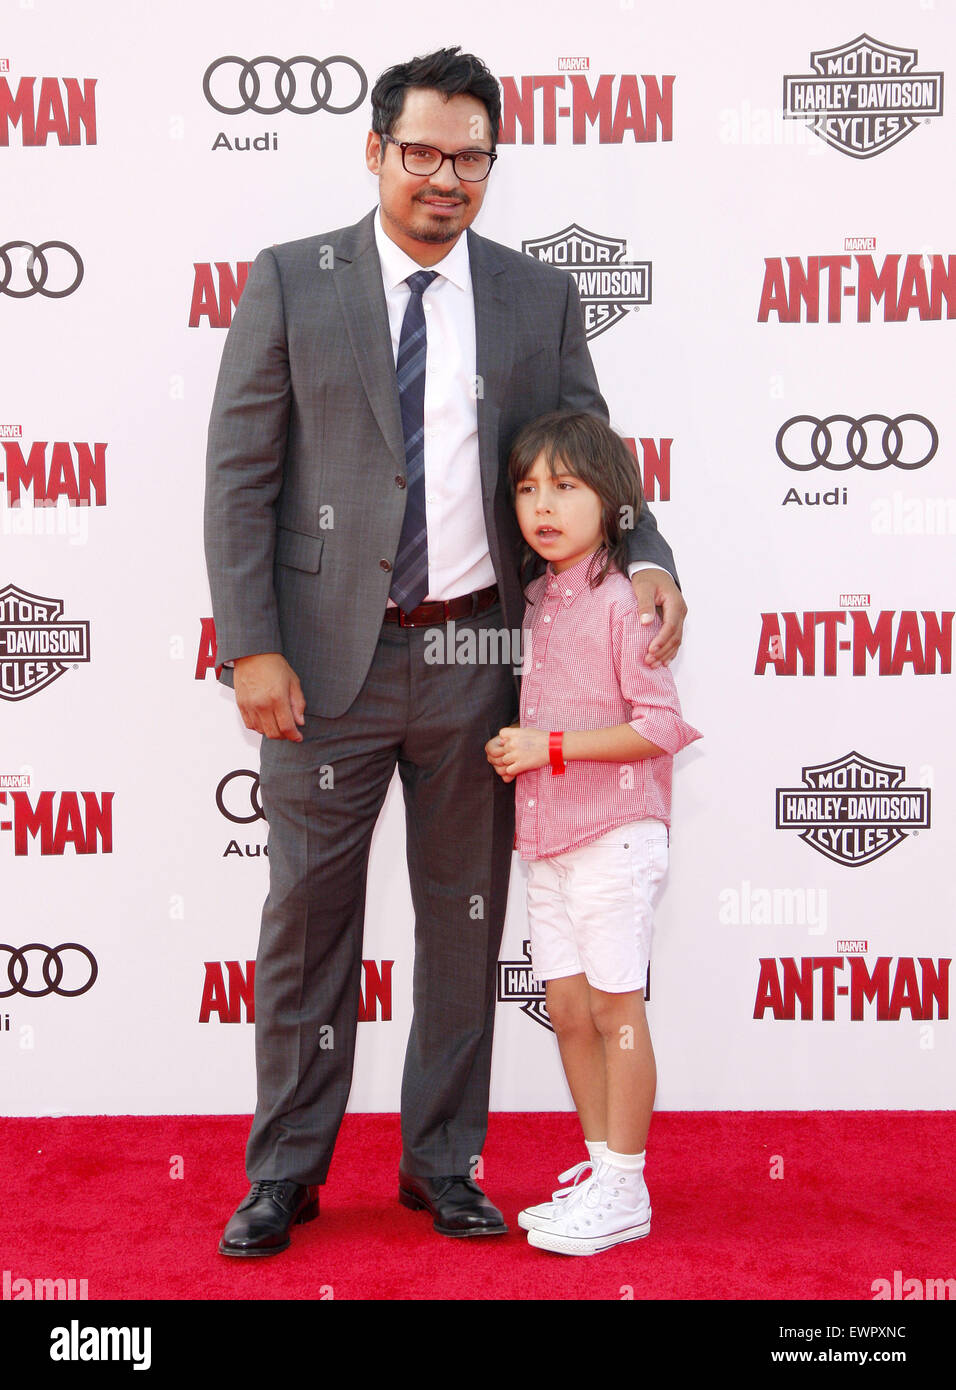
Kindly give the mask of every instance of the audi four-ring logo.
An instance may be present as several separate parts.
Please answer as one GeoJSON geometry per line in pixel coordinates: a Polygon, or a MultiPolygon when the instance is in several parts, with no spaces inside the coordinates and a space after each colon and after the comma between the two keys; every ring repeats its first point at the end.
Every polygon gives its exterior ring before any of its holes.
{"type": "MultiPolygon", "coordinates": [[[[311,115],[323,110],[333,114],[347,114],[358,108],[365,99],[368,89],[367,75],[356,61],[343,55],[333,55],[321,61],[303,54],[286,61],[271,55],[262,55],[249,61],[232,55],[216,59],[207,69],[203,78],[203,92],[210,105],[223,114],[234,115],[249,111],[270,116],[284,110],[301,115],[311,115]],[[330,69],[336,65],[352,70],[358,79],[358,93],[353,100],[338,105],[331,101],[334,82],[330,69]],[[217,70],[228,65],[240,69],[233,82],[230,78],[229,87],[234,89],[239,104],[225,104],[213,97],[212,80],[217,70]],[[265,77],[267,100],[259,104],[265,77]],[[275,104],[269,104],[269,87],[274,91],[275,104]]],[[[346,96],[353,84],[348,82],[346,96]]],[[[220,85],[219,96],[225,95],[220,85]]]]}
{"type": "MultiPolygon", "coordinates": [[[[89,991],[98,976],[98,966],[93,954],[85,947],[77,943],[64,943],[52,948],[40,943],[31,943],[19,948],[0,942],[0,953],[9,953],[6,972],[10,988],[0,990],[0,998],[6,998],[18,993],[29,998],[37,998],[52,994],[68,997],[75,997],[89,991]],[[80,966],[80,979],[87,977],[85,982],[76,987],[65,987],[62,982],[65,974],[62,956],[67,952],[78,953],[86,962],[80,966]],[[38,965],[44,984],[43,988],[28,988],[27,981],[38,965]],[[28,953],[44,952],[43,962],[28,960],[28,953]]],[[[75,962],[70,965],[71,974],[76,970],[75,962]]],[[[38,980],[34,972],[34,984],[38,980]]]]}
{"type": "Polygon", "coordinates": [[[50,298],[62,298],[74,292],[83,279],[84,268],[80,253],[63,241],[49,241],[36,245],[22,241],[11,241],[0,247],[0,294],[22,299],[37,294],[50,298]],[[56,288],[48,287],[47,282],[51,275],[56,288]],[[25,255],[10,256],[17,251],[25,252],[25,255]],[[49,260],[46,252],[54,252],[49,260]],[[69,281],[63,288],[63,281],[69,281]]]}
{"type": "Polygon", "coordinates": [[[247,769],[240,769],[231,772],[222,778],[216,790],[216,804],[222,815],[236,824],[248,824],[265,818],[260,796],[259,774],[247,769]],[[225,797],[226,790],[230,783],[239,778],[250,778],[250,785],[248,789],[249,814],[238,814],[227,808],[225,797]]]}
{"type": "Polygon", "coordinates": [[[858,419],[838,414],[819,419],[805,415],[794,417],[783,424],[776,435],[776,451],[783,464],[798,471],[810,471],[821,465],[830,471],[842,471],[857,465],[865,470],[878,471],[892,465],[905,470],[919,469],[929,463],[939,448],[936,427],[927,418],[914,414],[905,414],[893,419],[880,414],[869,414],[858,419]],[[867,452],[872,444],[879,452],[877,457],[867,458],[867,452]],[[867,434],[867,425],[882,425],[882,430],[867,434]],[[831,425],[846,425],[845,438],[843,429],[831,432],[831,425]],[[810,426],[809,434],[796,428],[801,425],[810,426]],[[908,447],[913,456],[904,459],[903,454],[908,447]]]}

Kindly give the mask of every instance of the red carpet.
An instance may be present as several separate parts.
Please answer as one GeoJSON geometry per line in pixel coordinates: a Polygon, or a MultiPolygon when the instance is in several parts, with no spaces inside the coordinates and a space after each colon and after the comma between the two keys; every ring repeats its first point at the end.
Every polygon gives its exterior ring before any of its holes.
{"type": "Polygon", "coordinates": [[[15,1279],[86,1279],[90,1300],[382,1299],[514,1300],[720,1300],[873,1299],[873,1280],[952,1278],[956,1273],[952,1171],[956,1116],[945,1112],[662,1113],[653,1118],[647,1175],[655,1215],[649,1238],[591,1258],[567,1258],[530,1249],[514,1218],[521,1207],[546,1198],[560,1169],[579,1159],[577,1119],[567,1114],[500,1114],[492,1115],[482,1184],[512,1226],[506,1237],[454,1241],[434,1234],[429,1216],[397,1204],[398,1117],[350,1114],[345,1121],[318,1222],[294,1229],[292,1247],[278,1257],[246,1261],[219,1257],[216,1248],[223,1224],[247,1189],[242,1160],[248,1117],[120,1117],[0,1120],[0,1170],[5,1195],[0,1214],[0,1268],[15,1279]]]}

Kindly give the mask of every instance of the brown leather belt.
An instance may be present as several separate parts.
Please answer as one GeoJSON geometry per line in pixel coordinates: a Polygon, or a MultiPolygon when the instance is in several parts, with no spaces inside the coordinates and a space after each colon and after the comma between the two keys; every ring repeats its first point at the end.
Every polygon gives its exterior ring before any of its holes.
{"type": "Polygon", "coordinates": [[[417,627],[441,624],[453,619],[473,617],[493,607],[499,598],[496,584],[482,590],[445,601],[427,601],[406,614],[398,607],[386,608],[384,621],[404,627],[417,627]]]}

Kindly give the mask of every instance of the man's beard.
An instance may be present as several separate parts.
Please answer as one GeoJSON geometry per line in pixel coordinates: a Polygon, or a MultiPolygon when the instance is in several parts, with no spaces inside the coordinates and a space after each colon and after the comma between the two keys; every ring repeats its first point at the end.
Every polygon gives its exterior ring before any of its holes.
{"type": "MultiPolygon", "coordinates": [[[[390,220],[404,233],[415,240],[431,244],[443,244],[456,239],[462,231],[460,226],[452,227],[446,219],[437,214],[431,214],[432,219],[424,228],[410,225],[392,216],[390,220]]],[[[423,198],[419,197],[415,201],[423,205],[423,209],[427,214],[431,211],[421,203],[423,198]]],[[[468,202],[459,198],[460,205],[466,207],[468,202]]]]}
{"type": "Polygon", "coordinates": [[[460,230],[438,224],[433,229],[417,230],[409,230],[409,234],[417,240],[429,243],[438,244],[453,240],[460,235],[460,230]]]}

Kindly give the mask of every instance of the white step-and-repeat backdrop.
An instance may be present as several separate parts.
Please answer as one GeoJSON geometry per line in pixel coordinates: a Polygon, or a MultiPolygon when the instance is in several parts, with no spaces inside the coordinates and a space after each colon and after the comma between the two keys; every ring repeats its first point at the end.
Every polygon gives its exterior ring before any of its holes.
{"type": "MultiPolygon", "coordinates": [[[[6,1113],[241,1112],[253,1108],[252,965],[268,869],[257,785],[258,747],[218,682],[200,533],[206,423],[226,328],[257,250],[358,220],[377,200],[363,157],[372,82],[391,63],[449,44],[480,53],[504,86],[503,141],[477,231],[571,270],[579,282],[596,367],[617,428],[633,443],[653,508],[675,551],[691,614],[675,669],[686,715],[707,737],[677,759],[671,871],[656,936],[649,1005],[664,1108],[945,1107],[952,1103],[951,977],[956,746],[952,731],[956,417],[953,390],[956,242],[952,177],[956,115],[943,100],[947,74],[956,70],[956,18],[949,0],[796,5],[492,0],[454,13],[436,0],[281,0],[266,6],[247,0],[8,0],[0,33],[0,540],[0,867],[0,1072],[6,1113]]],[[[352,1109],[395,1110],[411,996],[412,924],[400,797],[394,787],[375,835],[367,912],[362,1018],[352,1109]]],[[[516,863],[500,976],[492,1107],[570,1109],[552,1033],[527,959],[522,867],[516,863]]]]}

